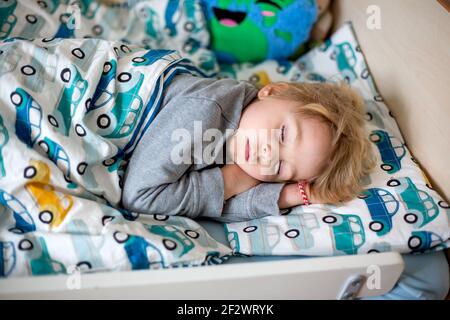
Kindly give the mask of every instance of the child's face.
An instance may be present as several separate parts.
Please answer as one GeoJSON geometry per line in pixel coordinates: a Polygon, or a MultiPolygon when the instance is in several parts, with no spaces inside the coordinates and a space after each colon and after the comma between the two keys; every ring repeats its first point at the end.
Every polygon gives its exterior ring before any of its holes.
{"type": "Polygon", "coordinates": [[[237,164],[248,174],[258,180],[268,182],[280,182],[308,180],[320,174],[327,165],[331,151],[331,144],[332,138],[331,129],[326,124],[315,118],[306,117],[293,113],[299,102],[270,97],[270,89],[266,86],[259,91],[258,97],[245,108],[241,117],[238,130],[231,140],[230,144],[233,161],[237,164]]]}

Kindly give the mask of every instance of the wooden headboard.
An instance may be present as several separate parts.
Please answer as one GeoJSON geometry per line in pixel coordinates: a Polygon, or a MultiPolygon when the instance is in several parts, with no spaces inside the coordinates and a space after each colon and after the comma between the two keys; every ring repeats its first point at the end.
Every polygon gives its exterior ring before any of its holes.
{"type": "Polygon", "coordinates": [[[450,198],[450,14],[442,3],[449,0],[400,0],[333,0],[334,30],[346,21],[351,20],[377,86],[396,119],[411,151],[429,178],[434,188],[449,202],[450,198]],[[372,29],[367,26],[368,19],[373,18],[379,8],[380,29],[372,29]]]}

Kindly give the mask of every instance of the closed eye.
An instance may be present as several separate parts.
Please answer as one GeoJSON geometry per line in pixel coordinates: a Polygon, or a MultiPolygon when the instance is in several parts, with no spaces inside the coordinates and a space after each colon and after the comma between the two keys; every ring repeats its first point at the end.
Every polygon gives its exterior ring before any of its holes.
{"type": "Polygon", "coordinates": [[[284,124],[281,129],[281,142],[285,142],[284,141],[285,128],[284,124]]]}

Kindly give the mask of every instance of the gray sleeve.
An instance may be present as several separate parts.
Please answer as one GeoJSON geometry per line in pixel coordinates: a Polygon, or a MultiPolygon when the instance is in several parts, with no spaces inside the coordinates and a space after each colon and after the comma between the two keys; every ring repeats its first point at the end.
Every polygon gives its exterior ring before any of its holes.
{"type": "Polygon", "coordinates": [[[260,184],[227,200],[224,206],[221,217],[213,217],[214,220],[227,223],[232,222],[245,221],[272,215],[280,215],[280,210],[278,206],[278,200],[282,189],[285,184],[283,183],[260,183],[260,184]]]}
{"type": "MultiPolygon", "coordinates": [[[[197,143],[203,144],[202,137],[194,136],[194,121],[201,121],[203,129],[214,128],[226,128],[225,124],[219,108],[209,103],[204,103],[198,99],[192,99],[185,97],[182,105],[166,105],[149,128],[135,149],[129,163],[125,176],[122,197],[122,204],[124,208],[137,212],[151,214],[178,215],[185,215],[192,218],[199,216],[212,217],[219,217],[223,208],[224,194],[224,185],[222,173],[218,166],[210,169],[196,170],[192,163],[194,159],[189,159],[191,163],[174,163],[171,154],[176,144],[181,150],[192,150],[197,143]],[[172,131],[180,128],[189,132],[192,139],[172,141],[172,131]]],[[[192,157],[196,154],[192,151],[192,157]]]]}

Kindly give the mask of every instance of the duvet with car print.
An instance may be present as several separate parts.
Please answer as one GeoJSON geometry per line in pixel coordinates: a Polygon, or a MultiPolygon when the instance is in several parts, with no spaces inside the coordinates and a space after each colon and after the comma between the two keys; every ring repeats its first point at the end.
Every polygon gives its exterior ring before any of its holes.
{"type": "Polygon", "coordinates": [[[0,277],[66,273],[175,267],[219,263],[230,254],[231,249],[215,241],[195,222],[187,218],[153,215],[143,217],[120,208],[119,203],[125,165],[135,146],[158,112],[163,89],[177,72],[202,72],[173,50],[147,50],[118,42],[95,39],[38,39],[31,41],[12,37],[0,45],[0,277]]]}

